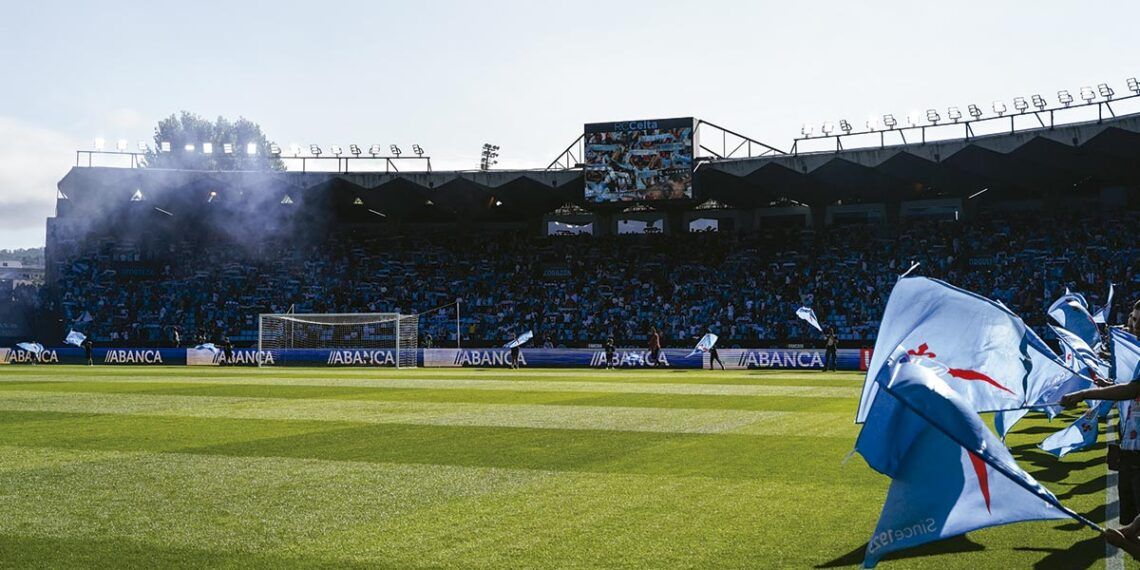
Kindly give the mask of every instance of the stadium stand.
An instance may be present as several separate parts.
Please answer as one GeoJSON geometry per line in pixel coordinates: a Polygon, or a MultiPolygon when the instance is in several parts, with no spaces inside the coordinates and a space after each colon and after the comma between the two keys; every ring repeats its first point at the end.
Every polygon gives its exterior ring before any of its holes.
{"type": "MultiPolygon", "coordinates": [[[[845,345],[872,343],[891,282],[914,261],[922,262],[921,272],[1001,301],[1045,334],[1041,307],[1067,287],[1083,292],[1098,305],[1112,280],[1116,285],[1116,319],[1140,288],[1140,247],[1129,236],[1140,220],[1135,213],[1116,213],[1092,217],[1034,212],[987,217],[975,221],[921,220],[808,228],[773,228],[764,231],[604,237],[580,236],[537,237],[524,231],[441,233],[386,237],[345,230],[303,247],[287,239],[249,246],[219,234],[190,240],[133,245],[110,241],[88,242],[60,268],[53,299],[64,321],[83,327],[102,344],[169,345],[173,327],[178,327],[185,342],[227,334],[241,344],[255,341],[258,312],[282,312],[293,306],[297,312],[422,312],[461,299],[464,345],[492,347],[512,338],[512,331],[529,329],[561,346],[595,345],[611,335],[625,343],[642,343],[649,325],[660,326],[671,344],[686,345],[710,328],[721,335],[723,345],[766,346],[819,340],[793,313],[802,304],[813,306],[825,324],[835,326],[845,345]]],[[[425,316],[421,327],[440,345],[455,342],[454,312],[440,311],[425,316]]]]}

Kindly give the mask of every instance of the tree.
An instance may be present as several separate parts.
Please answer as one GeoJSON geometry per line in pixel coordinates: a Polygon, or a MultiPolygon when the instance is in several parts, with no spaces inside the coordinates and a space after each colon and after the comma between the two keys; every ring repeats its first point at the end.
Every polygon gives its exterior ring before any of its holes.
{"type": "Polygon", "coordinates": [[[183,111],[178,116],[172,115],[160,121],[155,129],[154,146],[146,152],[143,165],[148,168],[231,171],[235,170],[284,171],[286,167],[279,157],[270,156],[269,149],[270,143],[258,124],[241,117],[234,123],[221,116],[213,123],[194,113],[183,111]],[[256,153],[250,155],[247,151],[250,142],[256,146],[256,153]],[[204,152],[204,143],[213,145],[210,154],[204,152]],[[224,147],[231,144],[231,153],[226,153],[224,147]],[[187,145],[193,145],[192,151],[187,145]]]}

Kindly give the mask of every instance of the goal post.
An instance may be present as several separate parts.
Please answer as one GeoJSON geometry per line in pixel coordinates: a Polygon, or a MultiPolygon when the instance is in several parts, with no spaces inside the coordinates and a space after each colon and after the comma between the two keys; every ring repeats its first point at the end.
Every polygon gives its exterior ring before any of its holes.
{"type": "MultiPolygon", "coordinates": [[[[398,367],[416,367],[420,316],[392,313],[300,314],[288,313],[284,314],[259,314],[258,341],[258,351],[322,350],[339,351],[373,351],[368,357],[375,361],[375,351],[383,351],[384,356],[391,355],[390,363],[398,367]]],[[[381,362],[370,362],[376,364],[389,364],[386,358],[381,362]]],[[[283,358],[279,355],[278,362],[283,362],[283,358]]]]}

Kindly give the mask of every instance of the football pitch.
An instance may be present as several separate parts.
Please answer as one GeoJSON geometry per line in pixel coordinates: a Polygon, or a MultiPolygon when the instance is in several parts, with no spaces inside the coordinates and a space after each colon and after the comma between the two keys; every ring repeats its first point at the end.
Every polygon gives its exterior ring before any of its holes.
{"type": "MultiPolygon", "coordinates": [[[[857,373],[454,369],[398,370],[9,366],[0,368],[0,567],[199,567],[522,568],[557,567],[693,568],[829,568],[858,566],[890,483],[856,456],[844,462],[859,429],[852,422],[863,377],[857,373]]],[[[1073,521],[1047,521],[992,528],[888,557],[879,568],[1105,568],[1105,542],[1073,521]]],[[[1034,446],[1068,421],[1023,420],[1007,441],[1021,464],[1071,508],[1101,523],[1106,517],[1104,445],[1057,460],[1034,446]]]]}

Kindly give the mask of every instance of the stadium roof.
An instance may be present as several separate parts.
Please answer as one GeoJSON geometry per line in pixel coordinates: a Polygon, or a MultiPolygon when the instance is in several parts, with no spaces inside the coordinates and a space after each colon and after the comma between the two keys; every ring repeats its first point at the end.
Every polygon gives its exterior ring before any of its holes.
{"type": "MultiPolygon", "coordinates": [[[[836,203],[885,202],[943,197],[966,197],[989,188],[988,199],[1033,198],[1085,185],[1140,187],[1140,113],[1102,121],[918,144],[707,161],[696,170],[696,200],[659,206],[690,209],[710,199],[731,207],[751,208],[794,203],[821,206],[836,203]]],[[[131,203],[134,197],[166,213],[178,214],[211,208],[239,213],[264,213],[264,208],[288,205],[311,211],[313,205],[343,221],[379,222],[385,219],[431,222],[478,221],[511,221],[539,216],[571,202],[589,209],[622,208],[629,204],[597,205],[585,204],[581,170],[550,170],[366,173],[185,171],[136,168],[75,167],[59,182],[60,198],[57,209],[59,217],[106,212],[108,205],[131,203]]]]}
{"type": "Polygon", "coordinates": [[[787,199],[811,205],[823,205],[838,202],[881,202],[949,196],[968,196],[986,188],[1006,198],[1032,197],[1090,182],[1105,185],[1140,186],[1140,114],[1103,121],[936,142],[710,162],[701,168],[699,179],[703,196],[738,206],[761,206],[787,199]]]}

